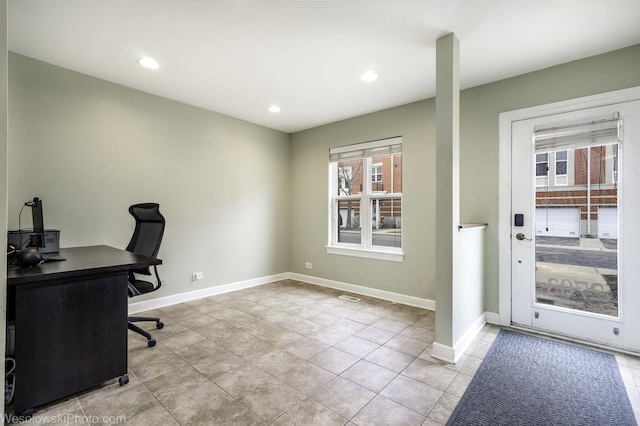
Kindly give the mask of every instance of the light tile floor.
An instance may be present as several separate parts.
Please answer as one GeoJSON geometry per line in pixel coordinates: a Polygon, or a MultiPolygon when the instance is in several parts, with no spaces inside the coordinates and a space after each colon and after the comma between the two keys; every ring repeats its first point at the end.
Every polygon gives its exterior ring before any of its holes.
{"type": "MultiPolygon", "coordinates": [[[[435,425],[445,424],[500,329],[496,326],[486,325],[457,365],[442,364],[430,356],[435,334],[435,314],[431,311],[361,296],[360,303],[339,299],[343,292],[288,280],[163,308],[146,314],[160,316],[165,325],[160,331],[148,326],[159,344],[148,349],[145,338],[129,332],[129,384],[120,388],[116,380],[41,409],[29,423],[47,424],[208,425],[236,424],[315,425],[435,425]]],[[[617,353],[618,362],[637,416],[640,411],[640,359],[617,353]]]]}

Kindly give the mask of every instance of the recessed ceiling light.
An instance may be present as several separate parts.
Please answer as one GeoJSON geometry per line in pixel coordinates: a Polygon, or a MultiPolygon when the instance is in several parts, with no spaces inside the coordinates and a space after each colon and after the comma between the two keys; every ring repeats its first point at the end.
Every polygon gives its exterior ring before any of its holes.
{"type": "Polygon", "coordinates": [[[278,113],[282,110],[281,109],[280,107],[276,105],[273,105],[269,107],[268,110],[273,113],[278,113]]]}
{"type": "Polygon", "coordinates": [[[157,61],[152,58],[148,57],[142,57],[138,59],[138,63],[142,66],[149,69],[158,69],[159,65],[157,61]]]}
{"type": "Polygon", "coordinates": [[[378,77],[378,76],[374,71],[370,70],[369,70],[362,75],[361,78],[363,81],[368,82],[375,81],[378,77]]]}

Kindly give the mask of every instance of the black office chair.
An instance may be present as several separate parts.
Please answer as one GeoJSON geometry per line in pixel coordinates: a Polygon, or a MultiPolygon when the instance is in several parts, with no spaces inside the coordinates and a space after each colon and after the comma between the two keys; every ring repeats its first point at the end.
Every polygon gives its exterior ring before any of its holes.
{"type": "MultiPolygon", "coordinates": [[[[162,241],[165,225],[165,219],[159,210],[159,203],[143,203],[130,206],[129,211],[136,221],[134,232],[126,250],[138,254],[156,258],[162,241]]],[[[136,274],[152,275],[148,267],[129,271],[128,294],[132,297],[158,290],[161,286],[161,282],[156,265],[153,265],[156,280],[156,284],[136,278],[136,274]]],[[[157,330],[165,327],[159,318],[131,316],[128,319],[128,329],[133,331],[147,338],[149,348],[155,346],[156,342],[149,333],[133,323],[147,321],[155,321],[157,330]]]]}

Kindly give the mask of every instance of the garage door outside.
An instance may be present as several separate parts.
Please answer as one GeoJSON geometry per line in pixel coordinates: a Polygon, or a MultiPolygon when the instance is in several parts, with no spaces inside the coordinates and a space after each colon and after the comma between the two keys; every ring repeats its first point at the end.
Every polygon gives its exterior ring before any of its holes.
{"type": "Polygon", "coordinates": [[[618,232],[617,207],[608,207],[600,206],[598,212],[598,237],[602,239],[618,239],[618,232]]]}
{"type": "Polygon", "coordinates": [[[536,236],[543,236],[568,237],[576,238],[580,238],[580,214],[579,207],[536,207],[536,236]]]}

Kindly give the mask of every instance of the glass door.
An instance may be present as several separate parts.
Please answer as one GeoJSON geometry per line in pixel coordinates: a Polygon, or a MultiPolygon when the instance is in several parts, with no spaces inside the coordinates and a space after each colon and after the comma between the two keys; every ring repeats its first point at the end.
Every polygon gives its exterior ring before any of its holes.
{"type": "Polygon", "coordinates": [[[512,128],[512,321],[515,325],[615,347],[640,349],[640,339],[631,326],[640,322],[640,318],[631,312],[637,311],[640,291],[626,271],[639,269],[627,248],[638,247],[639,223],[623,213],[637,209],[640,197],[636,196],[639,173],[628,166],[640,159],[640,149],[636,146],[640,140],[640,101],[620,104],[514,122],[512,128]]]}
{"type": "Polygon", "coordinates": [[[617,164],[620,152],[618,142],[601,145],[585,145],[569,149],[563,148],[536,153],[535,202],[535,300],[537,304],[619,318],[618,271],[618,181],[617,164]]]}

